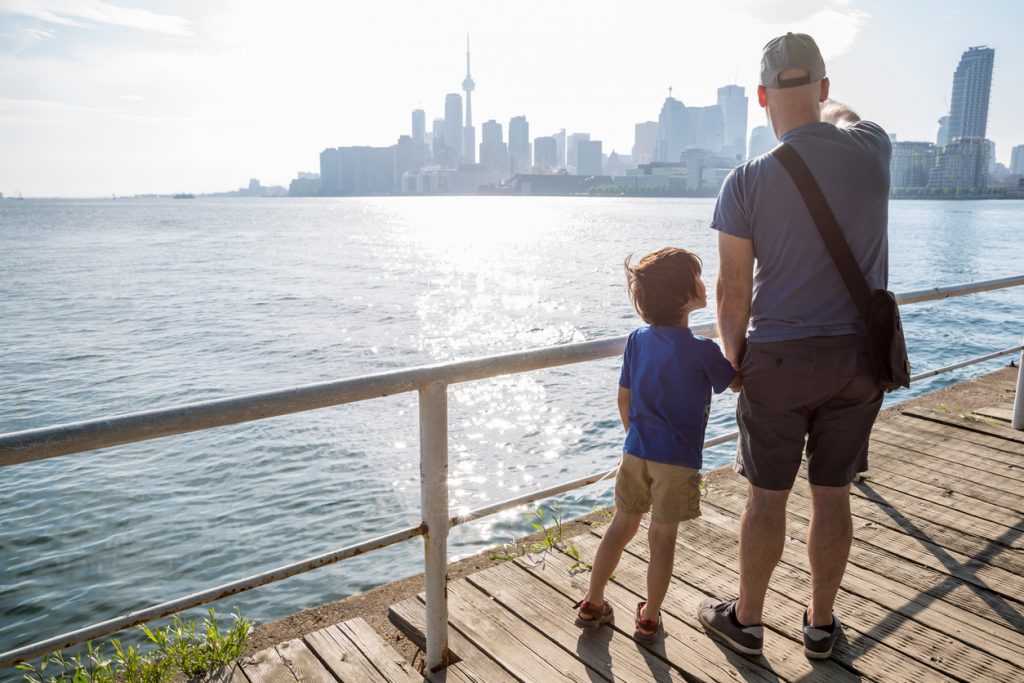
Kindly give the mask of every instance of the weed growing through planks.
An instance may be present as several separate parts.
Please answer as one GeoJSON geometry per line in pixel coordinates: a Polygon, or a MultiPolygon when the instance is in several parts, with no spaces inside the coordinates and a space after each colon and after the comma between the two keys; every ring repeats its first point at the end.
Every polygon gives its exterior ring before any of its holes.
{"type": "Polygon", "coordinates": [[[211,608],[198,633],[195,621],[184,621],[176,616],[170,626],[154,631],[143,625],[140,628],[157,648],[145,654],[136,646],[124,646],[116,638],[109,643],[115,652],[107,657],[103,643],[88,643],[86,651],[69,659],[60,651],[42,659],[37,666],[30,663],[17,664],[17,668],[25,672],[24,679],[30,683],[164,683],[171,680],[178,674],[183,674],[191,681],[202,681],[209,674],[236,659],[243,653],[251,631],[251,623],[236,610],[233,625],[221,634],[215,611],[211,608]]]}

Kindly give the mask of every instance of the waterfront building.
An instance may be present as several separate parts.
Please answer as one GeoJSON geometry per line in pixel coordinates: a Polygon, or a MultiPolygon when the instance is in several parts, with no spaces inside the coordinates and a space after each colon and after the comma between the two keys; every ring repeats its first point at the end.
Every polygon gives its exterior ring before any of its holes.
{"type": "Polygon", "coordinates": [[[722,147],[722,155],[734,157],[738,160],[746,159],[746,145],[748,100],[743,87],[735,85],[726,85],[717,90],[717,104],[721,111],[724,124],[724,143],[722,147]]]}
{"type": "Polygon", "coordinates": [[[577,143],[577,149],[576,149],[578,160],[577,171],[577,175],[590,176],[598,176],[602,174],[602,141],[582,140],[577,143]]]}
{"type": "Polygon", "coordinates": [[[630,170],[636,167],[630,155],[620,155],[614,150],[604,159],[602,170],[603,174],[609,175],[614,177],[624,175],[630,170]]]}
{"type": "Polygon", "coordinates": [[[426,144],[425,115],[425,111],[421,109],[417,109],[412,111],[412,141],[418,144],[426,144]]]}
{"type": "Polygon", "coordinates": [[[940,147],[948,144],[950,140],[949,135],[949,116],[948,115],[938,118],[939,128],[936,137],[936,145],[940,147]]]}
{"type": "Polygon", "coordinates": [[[928,188],[963,193],[977,193],[985,190],[988,186],[989,168],[989,147],[982,138],[960,138],[937,150],[935,163],[929,178],[928,188]]]}
{"type": "Polygon", "coordinates": [[[1014,175],[1019,175],[1024,176],[1024,145],[1018,145],[1012,148],[1011,154],[1010,173],[1014,175]]]}
{"type": "Polygon", "coordinates": [[[679,161],[682,151],[693,144],[693,136],[690,125],[690,120],[684,104],[680,101],[672,97],[670,87],[668,96],[663,104],[658,120],[658,139],[654,156],[655,161],[671,163],[679,161]]]}
{"type": "Polygon", "coordinates": [[[353,196],[391,194],[395,188],[395,171],[394,166],[395,152],[393,147],[379,147],[358,146],[325,149],[320,156],[321,194],[328,196],[353,196]]]}
{"type": "Polygon", "coordinates": [[[687,108],[687,113],[691,121],[690,126],[694,134],[693,138],[685,148],[695,148],[707,150],[717,154],[723,149],[725,139],[723,111],[717,104],[708,106],[687,108]]]}
{"type": "Polygon", "coordinates": [[[779,143],[770,126],[757,126],[752,129],[750,136],[749,149],[749,158],[753,159],[769,152],[779,143]]]}
{"type": "Polygon", "coordinates": [[[994,50],[985,46],[970,47],[962,56],[954,75],[949,117],[949,143],[963,138],[985,138],[986,133],[994,55],[994,50]]]}
{"type": "Polygon", "coordinates": [[[456,165],[464,159],[463,152],[464,137],[463,124],[462,95],[456,93],[446,94],[445,103],[444,134],[445,144],[451,151],[451,165],[456,165]]]}
{"type": "Polygon", "coordinates": [[[634,127],[635,131],[634,142],[632,149],[632,157],[635,164],[644,164],[649,163],[654,160],[654,156],[658,141],[658,123],[653,121],[636,123],[634,127]]]}
{"type": "Polygon", "coordinates": [[[491,171],[503,174],[503,177],[508,177],[509,171],[509,161],[508,148],[504,141],[502,125],[493,119],[482,124],[482,140],[480,144],[480,165],[491,171]]]}
{"type": "Polygon", "coordinates": [[[393,148],[394,153],[393,182],[393,188],[398,189],[402,187],[402,178],[406,173],[418,171],[429,164],[430,160],[429,150],[425,144],[416,143],[412,137],[403,135],[399,138],[398,142],[393,148]]]}
{"type": "Polygon", "coordinates": [[[563,128],[551,136],[556,139],[556,168],[565,168],[566,164],[566,130],[563,128]]]}
{"type": "Polygon", "coordinates": [[[531,168],[531,148],[529,136],[529,125],[525,116],[520,115],[511,118],[509,125],[509,131],[508,148],[512,175],[529,172],[531,168]]]}
{"type": "Polygon", "coordinates": [[[578,167],[578,148],[580,143],[586,141],[590,140],[590,133],[574,133],[568,136],[566,150],[566,166],[571,172],[575,172],[578,167]]]}
{"type": "Polygon", "coordinates": [[[432,159],[437,163],[442,164],[446,158],[445,129],[445,120],[436,118],[432,121],[431,148],[432,159]]]}
{"type": "Polygon", "coordinates": [[[317,196],[321,194],[321,182],[319,173],[304,172],[298,172],[297,177],[290,181],[288,195],[295,197],[306,197],[317,196]]]}
{"type": "Polygon", "coordinates": [[[557,140],[552,136],[543,136],[535,138],[533,142],[534,160],[533,164],[538,173],[550,173],[555,171],[559,167],[557,161],[557,140]]]}
{"type": "Polygon", "coordinates": [[[891,188],[895,190],[920,189],[928,187],[929,179],[935,160],[936,146],[931,142],[897,141],[892,143],[892,153],[890,170],[891,180],[891,188]]]}
{"type": "Polygon", "coordinates": [[[467,67],[466,76],[462,83],[462,87],[465,94],[465,122],[463,136],[463,141],[462,156],[465,163],[473,164],[476,160],[475,155],[476,144],[475,131],[472,120],[472,93],[475,88],[475,83],[472,78],[470,72],[470,59],[469,38],[467,34],[467,46],[466,59],[467,67]]]}

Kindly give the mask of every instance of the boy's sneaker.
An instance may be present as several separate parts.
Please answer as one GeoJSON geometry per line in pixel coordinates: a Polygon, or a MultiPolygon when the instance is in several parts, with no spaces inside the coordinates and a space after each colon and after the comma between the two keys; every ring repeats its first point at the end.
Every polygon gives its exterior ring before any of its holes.
{"type": "Polygon", "coordinates": [[[736,599],[725,601],[719,601],[709,598],[701,602],[698,612],[698,618],[708,634],[716,636],[732,649],[743,654],[753,656],[761,656],[763,647],[763,624],[743,626],[736,620],[735,611],[736,599]]]}
{"type": "Polygon", "coordinates": [[[841,624],[836,614],[832,612],[832,624],[828,627],[812,627],[808,622],[806,609],[803,615],[803,640],[806,657],[813,659],[826,659],[830,657],[834,646],[842,632],[841,624]]]}

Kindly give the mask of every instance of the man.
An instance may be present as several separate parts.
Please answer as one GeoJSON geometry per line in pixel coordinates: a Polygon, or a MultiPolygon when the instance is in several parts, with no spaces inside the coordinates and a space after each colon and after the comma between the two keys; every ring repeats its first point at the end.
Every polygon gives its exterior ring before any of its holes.
{"type": "MultiPolygon", "coordinates": [[[[748,499],[740,524],[740,597],[726,601],[704,600],[698,614],[707,631],[742,653],[759,656],[763,645],[762,612],[771,574],[781,557],[785,540],[787,499],[798,472],[805,447],[812,505],[807,541],[811,573],[811,594],[802,625],[806,656],[827,659],[842,629],[832,607],[844,574],[852,539],[849,490],[856,473],[867,470],[868,437],[883,396],[869,369],[865,325],[793,181],[778,160],[766,154],[734,170],[722,186],[711,227],[719,232],[718,323],[725,355],[740,371],[743,385],[736,410],[740,433],[735,469],[749,481],[748,499]]],[[[797,150],[817,180],[872,290],[887,285],[887,212],[891,147],[887,134],[876,124],[864,122],[848,107],[828,99],[829,83],[820,51],[811,36],[788,33],[769,42],[763,50],[758,98],[778,139],[797,150]]]]}

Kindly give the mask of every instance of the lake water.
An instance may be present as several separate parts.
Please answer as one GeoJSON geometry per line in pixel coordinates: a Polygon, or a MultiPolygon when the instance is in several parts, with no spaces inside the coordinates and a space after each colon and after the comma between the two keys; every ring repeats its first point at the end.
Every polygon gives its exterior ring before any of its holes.
{"type": "MultiPolygon", "coordinates": [[[[717,272],[716,236],[707,228],[714,200],[464,197],[277,200],[0,201],[0,433],[436,362],[626,334],[639,323],[625,295],[622,260],[669,244],[688,247],[703,256],[709,292],[717,272]]],[[[5,468],[0,475],[0,651],[419,522],[417,397],[405,395],[5,468]]],[[[618,360],[608,360],[450,387],[450,505],[459,512],[615,465],[623,437],[615,406],[618,360]]],[[[890,221],[891,289],[902,291],[1024,273],[1024,201],[937,202],[893,202],[890,221]]],[[[1023,289],[905,307],[904,319],[915,372],[1019,343],[1023,289]]],[[[218,610],[238,605],[247,616],[266,621],[421,571],[420,541],[416,540],[225,600],[218,610]]],[[[449,554],[457,558],[530,531],[519,509],[453,530],[449,554]]],[[[559,497],[568,517],[611,501],[611,481],[559,497]]],[[[1004,359],[924,382],[894,397],[906,399],[1005,364],[1004,359]]],[[[715,398],[708,436],[733,430],[734,396],[715,398]]],[[[735,446],[730,443],[705,453],[706,468],[729,463],[735,446]]],[[[693,324],[712,321],[713,304],[692,317],[693,324]]]]}

